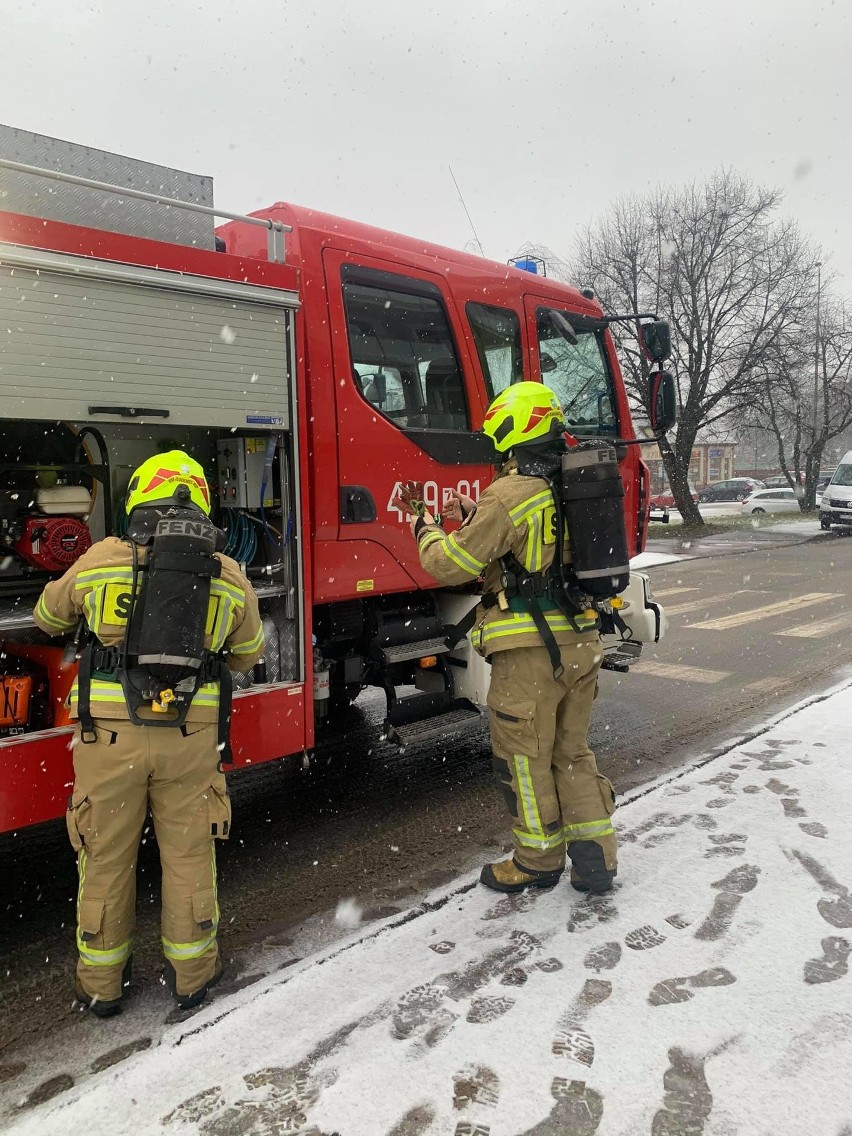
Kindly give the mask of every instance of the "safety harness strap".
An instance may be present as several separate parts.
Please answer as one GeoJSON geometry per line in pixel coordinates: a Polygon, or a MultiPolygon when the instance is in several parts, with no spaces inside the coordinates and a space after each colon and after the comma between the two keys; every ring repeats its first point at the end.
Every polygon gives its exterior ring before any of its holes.
{"type": "Polygon", "coordinates": [[[495,593],[487,592],[482,595],[474,605],[457,624],[448,628],[444,641],[451,650],[469,634],[476,622],[476,614],[480,603],[486,610],[497,605],[498,601],[495,593]]]}
{"type": "Polygon", "coordinates": [[[80,724],[80,734],[81,742],[85,744],[93,744],[97,739],[91,709],[91,695],[92,661],[94,644],[91,639],[85,647],[79,659],[78,672],[77,701],[77,714],[80,724]]]}
{"type": "Polygon", "coordinates": [[[220,755],[220,765],[233,765],[233,755],[230,740],[230,726],[233,688],[232,675],[225,661],[220,657],[211,657],[209,661],[218,663],[219,698],[217,726],[217,742],[220,755]]]}
{"type": "Polygon", "coordinates": [[[527,612],[532,619],[537,631],[541,637],[548,654],[555,679],[561,678],[564,672],[560,650],[552,630],[538,601],[538,597],[533,580],[528,573],[523,571],[515,576],[519,597],[525,603],[527,612]]]}

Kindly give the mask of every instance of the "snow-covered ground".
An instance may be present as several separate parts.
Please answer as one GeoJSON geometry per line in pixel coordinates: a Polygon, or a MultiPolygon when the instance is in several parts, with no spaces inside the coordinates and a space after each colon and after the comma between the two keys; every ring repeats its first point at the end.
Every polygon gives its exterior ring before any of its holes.
{"type": "Polygon", "coordinates": [[[581,897],[563,881],[555,890],[502,898],[465,879],[408,914],[362,933],[248,990],[217,1001],[171,1031],[157,1047],[136,1055],[41,1108],[22,1113],[10,1131],[23,1134],[264,1136],[300,1132],[317,1136],[486,1136],[580,1136],[645,1133],[655,1136],[850,1136],[852,1130],[852,1000],[847,965],[852,937],[852,687],[816,701],[723,755],[637,792],[616,814],[622,840],[618,888],[608,897],[581,897]]]}

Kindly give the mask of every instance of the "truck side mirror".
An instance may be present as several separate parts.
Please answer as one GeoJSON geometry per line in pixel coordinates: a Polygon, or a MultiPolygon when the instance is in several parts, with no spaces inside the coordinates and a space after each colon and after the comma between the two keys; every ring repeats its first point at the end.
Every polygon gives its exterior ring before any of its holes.
{"type": "Polygon", "coordinates": [[[674,425],[677,419],[677,403],[674,379],[670,372],[660,370],[652,373],[649,377],[649,392],[648,403],[650,423],[654,433],[665,433],[674,425]]]}
{"type": "Polygon", "coordinates": [[[654,362],[661,363],[670,357],[672,352],[670,327],[667,321],[661,320],[655,320],[639,326],[639,335],[641,347],[648,358],[654,362]]]}

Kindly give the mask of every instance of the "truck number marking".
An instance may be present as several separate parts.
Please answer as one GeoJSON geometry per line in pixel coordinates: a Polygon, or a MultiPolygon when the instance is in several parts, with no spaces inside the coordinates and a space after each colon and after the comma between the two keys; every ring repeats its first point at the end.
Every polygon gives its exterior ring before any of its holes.
{"type": "MultiPolygon", "coordinates": [[[[424,485],[424,501],[428,510],[433,514],[440,512],[452,496],[453,488],[449,487],[440,487],[436,481],[426,481],[424,485]]],[[[480,479],[471,482],[466,479],[460,479],[454,490],[461,495],[471,497],[474,501],[478,501],[480,496],[480,479]]],[[[393,503],[401,487],[401,482],[396,481],[387,500],[386,511],[397,513],[397,520],[401,522],[406,519],[406,515],[393,503]]]]}

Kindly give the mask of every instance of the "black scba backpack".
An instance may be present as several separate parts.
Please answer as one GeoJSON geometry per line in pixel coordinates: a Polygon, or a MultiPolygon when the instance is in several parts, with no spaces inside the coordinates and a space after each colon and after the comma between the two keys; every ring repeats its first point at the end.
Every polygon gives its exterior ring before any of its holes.
{"type": "Polygon", "coordinates": [[[189,503],[188,491],[180,486],[173,501],[134,509],[128,532],[133,554],[133,576],[125,642],[118,648],[105,648],[92,641],[81,656],[78,684],[78,714],[83,742],[95,741],[90,702],[91,674],[106,674],[121,683],[130,719],[135,725],[176,728],[183,726],[195,695],[204,683],[219,682],[218,740],[223,763],[230,763],[229,733],[232,687],[230,673],[222,657],[205,649],[211,580],[221,575],[221,562],[213,554],[224,546],[224,535],[199,509],[189,503]],[[139,563],[139,547],[148,549],[145,563],[139,563]]]}
{"type": "Polygon", "coordinates": [[[558,481],[552,485],[556,502],[557,529],[555,557],[550,576],[556,572],[568,591],[574,587],[594,599],[611,599],[625,589],[629,581],[629,564],[623,508],[624,487],[618,467],[616,449],[608,443],[578,443],[562,455],[558,481]],[[562,558],[564,535],[567,530],[572,558],[570,565],[563,565],[562,558]]]}
{"type": "MultiPolygon", "coordinates": [[[[511,553],[501,558],[501,589],[506,601],[518,600],[531,618],[548,651],[555,678],[563,674],[560,650],[544,613],[555,608],[565,615],[578,634],[600,626],[600,607],[627,588],[630,573],[623,509],[624,490],[614,446],[606,441],[582,442],[569,447],[548,443],[518,447],[513,451],[522,475],[545,479],[554,496],[554,558],[548,570],[530,573],[511,553]],[[599,620],[593,627],[578,625],[577,616],[591,608],[598,610],[599,620]],[[570,563],[564,560],[566,534],[571,556],[570,563]]],[[[451,647],[467,634],[475,622],[475,608],[451,632],[447,639],[451,647]]],[[[501,604],[501,596],[484,594],[481,601],[486,608],[501,604]]]]}

